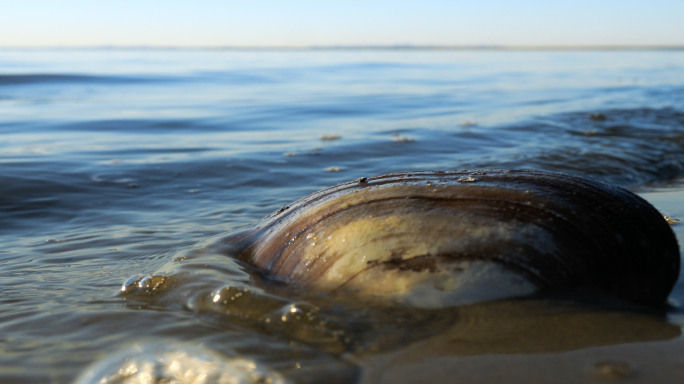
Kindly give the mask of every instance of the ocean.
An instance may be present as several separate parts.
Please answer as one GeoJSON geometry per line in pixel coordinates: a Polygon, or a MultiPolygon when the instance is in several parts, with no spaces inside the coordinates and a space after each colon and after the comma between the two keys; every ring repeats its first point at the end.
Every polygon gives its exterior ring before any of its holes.
{"type": "MultiPolygon", "coordinates": [[[[250,272],[230,257],[203,252],[209,243],[255,224],[263,217],[312,192],[349,180],[401,171],[504,168],[545,170],[592,178],[632,190],[675,219],[684,215],[684,50],[508,51],[504,50],[328,49],[294,50],[0,49],[0,383],[100,383],[165,382],[277,383],[486,382],[589,382],[615,378],[642,382],[679,383],[684,377],[684,285],[678,281],[667,309],[656,313],[590,295],[512,300],[438,310],[393,307],[380,308],[352,302],[288,296],[281,288],[254,286],[250,272]],[[220,291],[243,303],[219,307],[207,300],[220,291]],[[132,294],[121,287],[146,287],[132,294]]],[[[672,227],[682,243],[684,229],[677,224],[672,227]]]]}

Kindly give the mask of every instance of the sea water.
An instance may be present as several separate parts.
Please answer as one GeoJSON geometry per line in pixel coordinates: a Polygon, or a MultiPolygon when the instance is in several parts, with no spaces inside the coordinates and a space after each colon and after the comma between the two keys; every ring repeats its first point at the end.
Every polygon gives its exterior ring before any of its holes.
{"type": "MultiPolygon", "coordinates": [[[[0,50],[0,383],[130,382],[146,378],[155,382],[400,382],[526,382],[530,381],[585,382],[607,379],[676,382],[684,377],[684,342],[679,335],[684,319],[684,286],[679,282],[670,298],[669,310],[652,313],[594,293],[498,302],[436,310],[372,306],[350,300],[334,302],[314,294],[293,297],[284,290],[256,285],[251,272],[227,256],[206,252],[207,246],[228,233],[247,228],[268,214],[309,193],[348,180],[399,171],[486,168],[537,169],[590,177],[634,190],[676,219],[684,213],[684,51],[476,51],[402,50],[8,50],[0,50]]],[[[681,243],[684,232],[675,225],[681,243]]]]}

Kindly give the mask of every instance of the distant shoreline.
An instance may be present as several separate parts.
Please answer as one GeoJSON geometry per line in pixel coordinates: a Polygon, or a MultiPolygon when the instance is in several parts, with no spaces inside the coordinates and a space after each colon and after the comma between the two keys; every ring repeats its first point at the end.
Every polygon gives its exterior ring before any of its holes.
{"type": "Polygon", "coordinates": [[[588,46],[584,45],[570,46],[561,45],[537,46],[475,45],[452,46],[444,45],[379,45],[357,46],[351,45],[315,46],[195,46],[116,46],[100,45],[102,46],[0,46],[0,50],[182,50],[205,51],[357,51],[483,51],[684,51],[684,45],[602,45],[588,46]]]}

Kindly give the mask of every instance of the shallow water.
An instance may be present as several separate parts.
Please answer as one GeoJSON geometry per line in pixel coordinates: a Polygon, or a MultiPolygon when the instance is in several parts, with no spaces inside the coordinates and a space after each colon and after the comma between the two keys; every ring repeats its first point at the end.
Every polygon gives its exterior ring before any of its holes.
{"type": "MultiPolygon", "coordinates": [[[[540,381],[583,382],[615,378],[639,382],[679,382],[684,375],[684,342],[680,337],[684,316],[684,286],[678,282],[666,313],[647,311],[590,291],[568,296],[542,296],[440,310],[422,310],[337,300],[269,284],[210,246],[228,233],[248,227],[266,215],[313,191],[347,180],[398,171],[475,168],[532,168],[591,177],[632,189],[674,217],[684,218],[684,51],[557,52],[371,51],[0,50],[0,292],[0,382],[70,383],[83,373],[83,382],[95,382],[117,370],[122,361],[137,361],[140,373],[145,361],[182,361],[185,365],[173,374],[211,368],[215,379],[254,368],[262,381],[327,382],[438,382],[457,376],[461,382],[523,382],[531,374],[540,381]]],[[[681,224],[673,226],[681,242],[684,234],[681,224]]]]}

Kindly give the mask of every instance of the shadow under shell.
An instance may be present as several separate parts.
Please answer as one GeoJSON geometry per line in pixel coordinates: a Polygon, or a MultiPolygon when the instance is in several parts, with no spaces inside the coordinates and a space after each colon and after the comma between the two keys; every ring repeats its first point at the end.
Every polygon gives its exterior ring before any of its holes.
{"type": "Polygon", "coordinates": [[[585,286],[598,287],[624,299],[651,306],[663,305],[678,278],[680,258],[676,237],[661,214],[645,200],[622,188],[568,175],[534,171],[484,170],[397,173],[361,179],[337,185],[306,196],[263,220],[253,230],[235,235],[223,241],[239,259],[263,271],[270,277],[311,286],[315,289],[346,292],[371,297],[385,297],[419,307],[442,307],[526,295],[543,288],[562,289],[585,286]]]}

